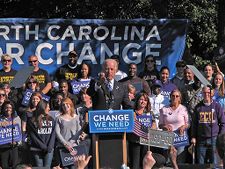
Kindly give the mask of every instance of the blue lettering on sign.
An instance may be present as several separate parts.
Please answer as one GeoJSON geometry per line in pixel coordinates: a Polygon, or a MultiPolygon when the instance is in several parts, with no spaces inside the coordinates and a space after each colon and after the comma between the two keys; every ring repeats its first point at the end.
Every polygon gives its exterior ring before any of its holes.
{"type": "Polygon", "coordinates": [[[174,132],[174,136],[175,134],[174,140],[174,144],[172,144],[176,147],[186,146],[189,145],[189,138],[186,130],[183,135],[180,135],[178,130],[177,130],[175,131],[174,132]]]}
{"type": "MultiPolygon", "coordinates": [[[[30,99],[33,93],[34,92],[30,89],[26,89],[22,102],[22,105],[27,106],[29,105],[30,99]]],[[[48,102],[49,102],[50,98],[49,96],[42,94],[41,94],[43,99],[48,102]]]]}
{"type": "Polygon", "coordinates": [[[147,127],[151,127],[152,125],[152,115],[138,115],[140,116],[136,116],[137,119],[140,123],[141,121],[141,124],[147,127]]]}
{"type": "Polygon", "coordinates": [[[84,81],[75,81],[75,80],[71,82],[72,90],[73,90],[73,94],[79,94],[80,90],[83,88],[89,88],[89,86],[90,80],[84,81]]]}
{"type": "Polygon", "coordinates": [[[13,132],[12,130],[12,126],[11,124],[5,127],[0,127],[0,145],[6,144],[7,143],[11,143],[12,141],[12,133],[13,135],[13,140],[16,142],[18,142],[22,140],[22,135],[21,130],[19,124],[14,124],[13,127],[13,132]]]}
{"type": "Polygon", "coordinates": [[[110,110],[110,113],[109,110],[99,110],[97,111],[90,111],[88,112],[89,118],[89,124],[90,132],[93,133],[98,133],[117,132],[131,132],[133,131],[134,121],[134,115],[133,110],[110,110]]]}

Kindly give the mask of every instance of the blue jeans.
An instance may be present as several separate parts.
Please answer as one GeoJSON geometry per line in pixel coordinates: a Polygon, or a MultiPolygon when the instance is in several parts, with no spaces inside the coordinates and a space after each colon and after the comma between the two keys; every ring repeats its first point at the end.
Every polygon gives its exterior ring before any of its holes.
{"type": "Polygon", "coordinates": [[[53,157],[53,151],[55,150],[53,150],[49,153],[45,153],[37,151],[32,151],[32,152],[34,156],[35,162],[37,167],[51,167],[51,165],[53,157]]]}
{"type": "Polygon", "coordinates": [[[216,141],[217,137],[215,137],[211,138],[213,139],[209,138],[202,140],[197,141],[197,157],[199,164],[203,164],[208,162],[206,160],[209,158],[210,162],[214,164],[214,166],[218,166],[220,162],[220,157],[218,155],[216,147],[216,141]],[[208,157],[207,159],[207,152],[210,152],[208,153],[210,157],[208,157]]]}

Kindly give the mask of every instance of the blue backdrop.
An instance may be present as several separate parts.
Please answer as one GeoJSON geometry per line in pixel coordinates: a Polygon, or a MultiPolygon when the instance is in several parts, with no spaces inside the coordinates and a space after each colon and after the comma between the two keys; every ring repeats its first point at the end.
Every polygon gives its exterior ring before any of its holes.
{"type": "Polygon", "coordinates": [[[56,69],[56,68],[67,62],[67,55],[69,51],[76,49],[79,56],[78,62],[80,63],[85,60],[91,63],[94,68],[92,76],[95,76],[101,69],[101,65],[106,58],[108,58],[114,54],[120,55],[121,62],[120,69],[127,71],[127,64],[132,63],[138,64],[138,71],[143,70],[143,64],[142,62],[146,55],[153,54],[157,60],[158,69],[166,64],[171,70],[171,77],[175,72],[175,64],[177,60],[181,59],[184,51],[188,20],[183,19],[177,20],[160,19],[160,20],[143,19],[121,20],[80,19],[45,19],[11,18],[7,18],[5,19],[0,19],[0,55],[3,53],[9,53],[14,59],[13,67],[18,70],[23,64],[28,65],[28,56],[35,54],[39,57],[40,67],[44,68],[52,75],[56,69]]]}

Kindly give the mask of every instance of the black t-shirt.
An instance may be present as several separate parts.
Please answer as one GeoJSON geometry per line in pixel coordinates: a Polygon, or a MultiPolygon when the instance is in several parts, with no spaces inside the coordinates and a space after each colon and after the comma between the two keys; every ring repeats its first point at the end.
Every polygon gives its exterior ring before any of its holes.
{"type": "Polygon", "coordinates": [[[37,71],[32,73],[31,75],[35,77],[34,78],[38,81],[40,89],[41,90],[45,89],[44,88],[47,84],[47,83],[51,82],[51,81],[50,77],[47,71],[39,68],[39,70],[37,71]]]}
{"type": "Polygon", "coordinates": [[[63,79],[69,81],[70,81],[76,78],[77,78],[78,74],[78,73],[80,70],[80,66],[78,65],[73,69],[68,66],[68,64],[67,64],[65,65],[64,65],[60,67],[56,70],[55,78],[56,78],[55,80],[59,82],[61,82],[59,81],[63,79]]]}
{"type": "Polygon", "coordinates": [[[5,72],[2,68],[0,71],[0,84],[6,83],[10,83],[13,79],[15,75],[17,72],[16,70],[12,69],[8,72],[5,72]]]}

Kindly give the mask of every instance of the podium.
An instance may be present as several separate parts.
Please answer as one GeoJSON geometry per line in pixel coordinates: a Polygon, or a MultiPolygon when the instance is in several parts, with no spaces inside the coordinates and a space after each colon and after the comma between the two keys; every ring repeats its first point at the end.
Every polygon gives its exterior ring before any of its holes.
{"type": "Polygon", "coordinates": [[[121,168],[122,163],[127,165],[127,150],[126,133],[114,134],[115,133],[111,134],[94,134],[92,135],[93,147],[93,153],[94,167],[95,169],[99,169],[104,167],[117,168],[121,168]]]}
{"type": "Polygon", "coordinates": [[[134,115],[133,110],[101,110],[97,111],[89,111],[88,113],[89,129],[92,134],[92,139],[93,161],[93,168],[96,169],[104,168],[104,167],[116,169],[121,168],[122,165],[125,164],[127,165],[127,149],[126,132],[132,132],[134,124],[134,115]]]}

